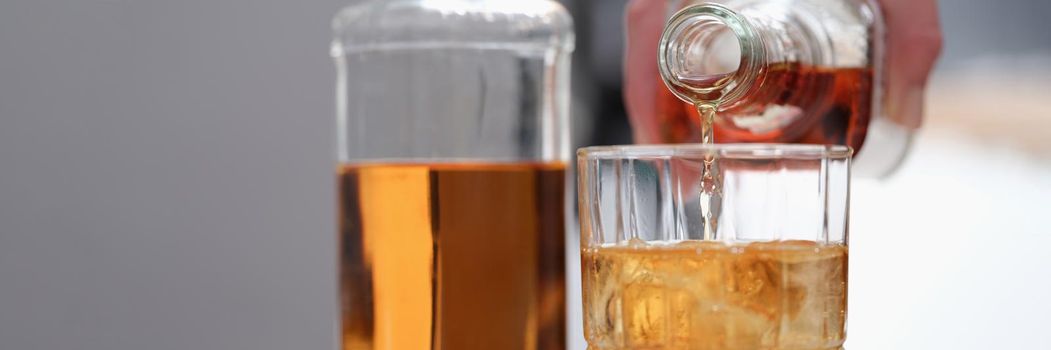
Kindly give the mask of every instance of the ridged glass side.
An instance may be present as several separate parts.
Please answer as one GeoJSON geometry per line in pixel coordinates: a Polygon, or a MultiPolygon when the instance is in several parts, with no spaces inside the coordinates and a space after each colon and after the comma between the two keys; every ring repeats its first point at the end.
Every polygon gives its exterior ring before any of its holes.
{"type": "Polygon", "coordinates": [[[581,212],[583,244],[593,246],[639,240],[646,242],[676,242],[686,240],[704,240],[705,222],[700,202],[705,157],[714,157],[716,176],[722,179],[722,209],[711,222],[717,223],[711,240],[729,243],[799,240],[829,244],[846,243],[848,226],[849,152],[847,148],[836,146],[787,146],[751,145],[726,148],[687,145],[671,147],[613,147],[579,154],[581,212]]]}

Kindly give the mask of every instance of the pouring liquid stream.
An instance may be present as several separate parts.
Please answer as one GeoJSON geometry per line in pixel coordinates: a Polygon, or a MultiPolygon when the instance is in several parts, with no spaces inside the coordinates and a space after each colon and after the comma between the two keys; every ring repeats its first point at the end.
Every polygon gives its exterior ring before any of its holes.
{"type": "MultiPolygon", "coordinates": [[[[707,241],[716,239],[718,220],[722,202],[722,179],[719,173],[714,153],[707,153],[703,162],[702,176],[700,182],[700,189],[699,204],[704,220],[703,239],[707,241]]],[[[699,125],[701,126],[702,144],[709,145],[714,144],[713,127],[717,106],[709,103],[695,102],[698,114],[701,119],[699,125]]]]}

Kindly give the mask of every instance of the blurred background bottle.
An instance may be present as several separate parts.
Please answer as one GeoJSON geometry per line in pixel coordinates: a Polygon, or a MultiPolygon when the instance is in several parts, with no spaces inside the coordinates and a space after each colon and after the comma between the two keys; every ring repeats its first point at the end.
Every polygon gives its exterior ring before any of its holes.
{"type": "MultiPolygon", "coordinates": [[[[879,64],[883,21],[876,5],[868,1],[855,0],[724,1],[718,4],[693,1],[669,0],[665,2],[669,18],[658,51],[661,77],[652,83],[658,91],[654,100],[660,142],[685,143],[700,141],[700,119],[692,102],[703,101],[719,105],[714,128],[716,142],[769,142],[849,145],[858,151],[854,167],[857,174],[877,177],[890,173],[903,159],[911,137],[911,129],[893,121],[881,112],[879,64]]],[[[628,23],[632,30],[647,29],[628,23]]],[[[628,72],[641,68],[627,65],[628,72]]]]}
{"type": "Polygon", "coordinates": [[[555,1],[403,0],[364,0],[341,10],[334,19],[335,38],[331,50],[337,66],[337,118],[340,206],[340,264],[343,349],[561,349],[565,347],[565,162],[569,156],[568,114],[570,57],[574,47],[573,23],[567,11],[555,1]]]}

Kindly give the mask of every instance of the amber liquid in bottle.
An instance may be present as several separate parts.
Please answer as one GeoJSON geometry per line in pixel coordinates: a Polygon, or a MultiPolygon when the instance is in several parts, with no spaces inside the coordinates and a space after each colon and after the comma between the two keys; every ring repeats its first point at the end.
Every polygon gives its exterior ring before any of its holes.
{"type": "MultiPolygon", "coordinates": [[[[872,70],[868,68],[828,68],[808,66],[795,63],[780,63],[764,67],[765,79],[755,82],[760,85],[731,106],[719,103],[714,95],[711,101],[698,101],[694,103],[715,105],[717,110],[713,125],[714,140],[719,143],[762,142],[818,144],[842,144],[859,150],[863,144],[872,111],[871,103],[873,84],[872,70]],[[798,117],[781,125],[767,126],[759,130],[745,126],[747,119],[754,119],[770,107],[795,109],[798,117]]],[[[691,143],[702,142],[704,124],[695,104],[683,102],[658,81],[657,115],[661,126],[660,130],[662,141],[666,143],[691,143]]],[[[709,82],[718,79],[705,79],[709,82]]]]}
{"type": "Polygon", "coordinates": [[[564,202],[565,166],[560,163],[539,164],[391,164],[345,165],[339,170],[340,210],[340,255],[343,349],[421,350],[426,349],[563,349],[565,340],[564,271],[564,202]]]}

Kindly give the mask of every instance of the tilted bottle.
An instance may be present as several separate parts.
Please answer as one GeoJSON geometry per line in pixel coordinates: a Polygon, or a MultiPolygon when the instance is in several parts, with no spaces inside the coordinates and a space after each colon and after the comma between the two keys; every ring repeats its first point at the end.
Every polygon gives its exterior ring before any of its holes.
{"type": "Polygon", "coordinates": [[[852,146],[856,152],[854,172],[863,176],[878,177],[892,172],[902,160],[908,148],[912,129],[881,113],[881,66],[883,21],[876,3],[864,0],[812,0],[732,1],[698,3],[670,0],[666,3],[671,14],[662,34],[657,53],[661,82],[654,82],[659,91],[656,100],[662,142],[674,143],[697,142],[700,137],[698,127],[700,122],[694,102],[717,106],[714,130],[715,143],[756,142],[838,144],[852,146]]]}

